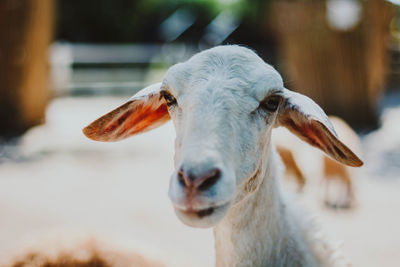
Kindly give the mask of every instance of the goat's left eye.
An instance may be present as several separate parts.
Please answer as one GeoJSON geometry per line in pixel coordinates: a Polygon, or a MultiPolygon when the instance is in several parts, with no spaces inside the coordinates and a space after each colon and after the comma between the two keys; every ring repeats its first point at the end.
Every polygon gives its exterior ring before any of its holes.
{"type": "Polygon", "coordinates": [[[282,97],[277,95],[274,95],[270,96],[265,99],[260,103],[260,107],[268,111],[272,112],[276,111],[279,106],[280,103],[282,98],[280,98],[282,97]]]}
{"type": "Polygon", "coordinates": [[[165,100],[168,106],[170,106],[176,104],[176,99],[173,95],[166,91],[163,91],[162,94],[162,96],[165,100]]]}

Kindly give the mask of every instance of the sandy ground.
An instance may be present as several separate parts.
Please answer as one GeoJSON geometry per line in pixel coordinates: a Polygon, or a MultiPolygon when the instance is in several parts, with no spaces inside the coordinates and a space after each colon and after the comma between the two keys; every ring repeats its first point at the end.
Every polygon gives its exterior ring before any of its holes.
{"type": "MultiPolygon", "coordinates": [[[[99,143],[88,140],[81,133],[81,128],[100,115],[121,103],[121,98],[100,97],[96,98],[63,98],[54,100],[49,107],[47,123],[31,130],[22,138],[19,146],[2,147],[0,169],[0,262],[14,254],[41,244],[61,244],[91,237],[122,250],[138,252],[171,266],[212,266],[214,262],[214,248],[211,230],[194,229],[185,226],[176,218],[167,195],[168,182],[172,167],[174,131],[170,123],[153,131],[119,143],[99,143]]],[[[400,177],[398,169],[392,168],[389,176],[378,177],[381,169],[383,153],[380,145],[370,145],[384,135],[379,131],[364,139],[364,146],[374,153],[367,153],[362,177],[357,177],[357,189],[358,205],[353,211],[337,212],[323,208],[320,196],[321,187],[318,182],[310,185],[300,200],[317,219],[328,236],[340,245],[343,252],[355,266],[400,266],[400,177]]],[[[400,135],[394,137],[400,145],[400,135]]],[[[398,113],[391,116],[397,118],[398,113]]]]}

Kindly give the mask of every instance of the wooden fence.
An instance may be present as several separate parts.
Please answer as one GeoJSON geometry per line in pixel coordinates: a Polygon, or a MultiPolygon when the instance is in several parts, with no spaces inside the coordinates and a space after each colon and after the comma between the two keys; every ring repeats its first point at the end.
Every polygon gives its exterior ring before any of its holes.
{"type": "Polygon", "coordinates": [[[389,33],[389,24],[392,13],[391,5],[385,1],[377,0],[359,1],[361,6],[360,21],[353,28],[346,30],[333,29],[328,22],[326,1],[293,1],[286,0],[273,2],[270,13],[280,43],[279,47],[283,69],[289,88],[305,94],[316,100],[328,114],[337,115],[347,120],[350,124],[359,129],[372,128],[377,126],[377,103],[384,89],[388,64],[387,48],[389,33]]]}

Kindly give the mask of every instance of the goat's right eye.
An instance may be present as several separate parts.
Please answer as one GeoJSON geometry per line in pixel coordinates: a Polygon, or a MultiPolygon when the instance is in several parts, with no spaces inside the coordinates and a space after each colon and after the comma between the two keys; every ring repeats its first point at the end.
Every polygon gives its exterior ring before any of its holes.
{"type": "Polygon", "coordinates": [[[280,96],[276,95],[273,95],[268,97],[260,103],[260,107],[268,111],[273,112],[277,110],[281,101],[282,98],[280,96]]]}
{"type": "Polygon", "coordinates": [[[176,99],[173,95],[166,91],[162,91],[161,94],[164,99],[165,99],[167,106],[175,105],[177,103],[176,99]]]}

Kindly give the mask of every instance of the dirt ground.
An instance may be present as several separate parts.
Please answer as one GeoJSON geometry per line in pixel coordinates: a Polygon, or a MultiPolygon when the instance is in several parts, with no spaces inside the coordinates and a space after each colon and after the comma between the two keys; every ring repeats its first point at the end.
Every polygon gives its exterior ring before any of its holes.
{"type": "MultiPolygon", "coordinates": [[[[32,129],[20,140],[19,145],[7,145],[0,149],[0,262],[14,255],[38,246],[74,244],[77,240],[92,238],[118,249],[139,253],[163,263],[167,266],[214,266],[214,248],[211,230],[188,228],[177,219],[167,196],[169,176],[172,171],[174,130],[170,123],[151,132],[117,143],[99,143],[86,139],[81,132],[81,128],[100,115],[121,103],[124,99],[117,97],[77,98],[56,98],[49,107],[46,124],[32,129]]],[[[350,211],[332,211],[323,207],[320,194],[322,187],[318,182],[311,183],[300,200],[319,222],[329,238],[339,244],[344,255],[356,266],[400,266],[400,214],[398,206],[400,202],[400,122],[400,108],[393,107],[384,112],[383,128],[363,138],[365,164],[361,176],[356,178],[358,200],[356,208],[350,211]]]]}

